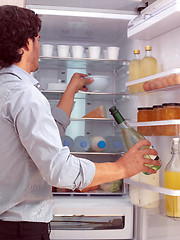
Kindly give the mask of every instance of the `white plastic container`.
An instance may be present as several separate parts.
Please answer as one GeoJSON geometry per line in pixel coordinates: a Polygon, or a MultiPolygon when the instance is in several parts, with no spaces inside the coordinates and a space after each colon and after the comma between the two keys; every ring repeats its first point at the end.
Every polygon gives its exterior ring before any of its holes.
{"type": "Polygon", "coordinates": [[[62,145],[65,146],[69,147],[70,151],[72,151],[74,143],[73,139],[69,136],[65,135],[61,137],[62,145]]]}
{"type": "Polygon", "coordinates": [[[109,152],[116,153],[121,152],[122,148],[122,145],[120,137],[116,136],[106,136],[105,138],[107,146],[106,144],[106,147],[105,152],[109,152]]]}
{"type": "Polygon", "coordinates": [[[89,150],[90,146],[90,141],[87,137],[83,136],[79,136],[75,138],[74,141],[73,151],[78,152],[85,152],[89,150]]]}
{"type": "Polygon", "coordinates": [[[107,51],[108,59],[113,60],[117,60],[119,56],[119,52],[120,48],[118,47],[107,47],[107,51]]]}
{"type": "Polygon", "coordinates": [[[42,46],[42,56],[48,57],[52,57],[53,53],[54,45],[50,44],[42,44],[41,48],[42,46]]]}
{"type": "Polygon", "coordinates": [[[89,58],[94,59],[99,59],[100,58],[101,48],[100,46],[90,46],[88,47],[89,53],[89,58]]]}
{"type": "Polygon", "coordinates": [[[63,58],[67,58],[69,53],[70,46],[68,45],[58,45],[57,48],[58,57],[63,58]]]}
{"type": "Polygon", "coordinates": [[[75,58],[83,58],[84,51],[84,47],[79,45],[74,45],[76,46],[72,46],[72,57],[75,58]]]}
{"type": "Polygon", "coordinates": [[[100,152],[102,152],[106,147],[106,141],[104,137],[100,136],[93,136],[95,137],[91,137],[90,142],[91,140],[91,144],[90,147],[91,151],[100,152]]]}

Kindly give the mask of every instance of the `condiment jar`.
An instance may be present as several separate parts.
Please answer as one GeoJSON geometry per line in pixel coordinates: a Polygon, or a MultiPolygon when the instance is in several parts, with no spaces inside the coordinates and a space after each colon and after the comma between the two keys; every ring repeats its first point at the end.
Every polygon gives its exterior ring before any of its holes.
{"type": "MultiPolygon", "coordinates": [[[[138,110],[137,117],[137,121],[139,122],[143,122],[152,121],[153,119],[153,114],[152,116],[153,110],[153,108],[151,107],[139,107],[138,110]]],[[[151,136],[152,134],[152,128],[149,126],[140,126],[142,127],[137,127],[137,131],[141,134],[145,136],[151,136]]]]}
{"type": "MultiPolygon", "coordinates": [[[[180,119],[180,103],[165,103],[161,105],[163,106],[162,113],[162,120],[163,120],[180,119]]],[[[171,125],[163,125],[163,135],[168,136],[172,136],[179,135],[179,126],[178,124],[175,124],[171,125]]]]}
{"type": "MultiPolygon", "coordinates": [[[[153,108],[153,121],[161,121],[162,119],[162,110],[163,106],[161,105],[154,105],[153,108]]],[[[163,129],[162,125],[158,125],[160,126],[152,126],[152,134],[156,136],[160,136],[163,135],[163,129]]]]}

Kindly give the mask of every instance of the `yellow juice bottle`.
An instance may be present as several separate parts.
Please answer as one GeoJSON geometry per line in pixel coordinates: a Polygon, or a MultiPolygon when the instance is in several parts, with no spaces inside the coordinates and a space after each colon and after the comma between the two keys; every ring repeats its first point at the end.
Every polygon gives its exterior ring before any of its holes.
{"type": "MultiPolygon", "coordinates": [[[[178,138],[174,138],[173,137],[171,150],[172,156],[170,160],[165,169],[165,187],[171,189],[176,190],[180,190],[180,139],[178,138]]],[[[180,196],[177,196],[165,195],[165,203],[166,215],[170,217],[176,218],[180,218],[180,196]]]]}
{"type": "Polygon", "coordinates": [[[150,46],[146,46],[145,49],[146,53],[142,60],[141,59],[140,66],[140,78],[143,78],[157,73],[157,61],[152,55],[152,47],[150,46]]]}
{"type": "MultiPolygon", "coordinates": [[[[133,81],[140,78],[140,59],[139,57],[140,51],[139,49],[135,49],[133,53],[134,53],[134,57],[132,61],[130,62],[129,67],[129,81],[133,81]]],[[[135,84],[137,85],[129,86],[129,92],[132,93],[140,92],[139,85],[140,84],[135,84]]]]}

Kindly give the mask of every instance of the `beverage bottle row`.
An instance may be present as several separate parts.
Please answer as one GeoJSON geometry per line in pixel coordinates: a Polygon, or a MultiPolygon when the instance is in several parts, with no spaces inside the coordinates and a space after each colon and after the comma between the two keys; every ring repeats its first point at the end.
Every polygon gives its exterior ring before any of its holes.
{"type": "Polygon", "coordinates": [[[85,136],[79,136],[74,139],[74,140],[69,136],[64,135],[61,139],[62,139],[62,142],[63,146],[67,146],[69,147],[71,151],[78,152],[85,152],[89,151],[96,152],[106,152],[117,153],[122,151],[122,147],[121,138],[117,136],[104,136],[106,137],[98,136],[94,136],[89,138],[85,136]]]}
{"type": "Polygon", "coordinates": [[[141,60],[140,57],[140,51],[139,49],[135,49],[134,52],[134,59],[130,62],[129,67],[129,81],[132,81],[137,79],[146,77],[150,75],[158,73],[157,72],[157,61],[152,55],[152,47],[150,46],[146,46],[145,49],[145,55],[141,60]]]}

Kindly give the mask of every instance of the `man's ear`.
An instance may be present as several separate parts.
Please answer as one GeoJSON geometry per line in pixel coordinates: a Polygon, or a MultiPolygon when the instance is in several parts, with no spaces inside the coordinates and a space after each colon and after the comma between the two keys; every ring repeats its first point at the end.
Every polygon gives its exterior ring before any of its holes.
{"type": "Polygon", "coordinates": [[[23,48],[27,51],[29,51],[30,44],[30,40],[28,39],[25,46],[23,48]]]}

